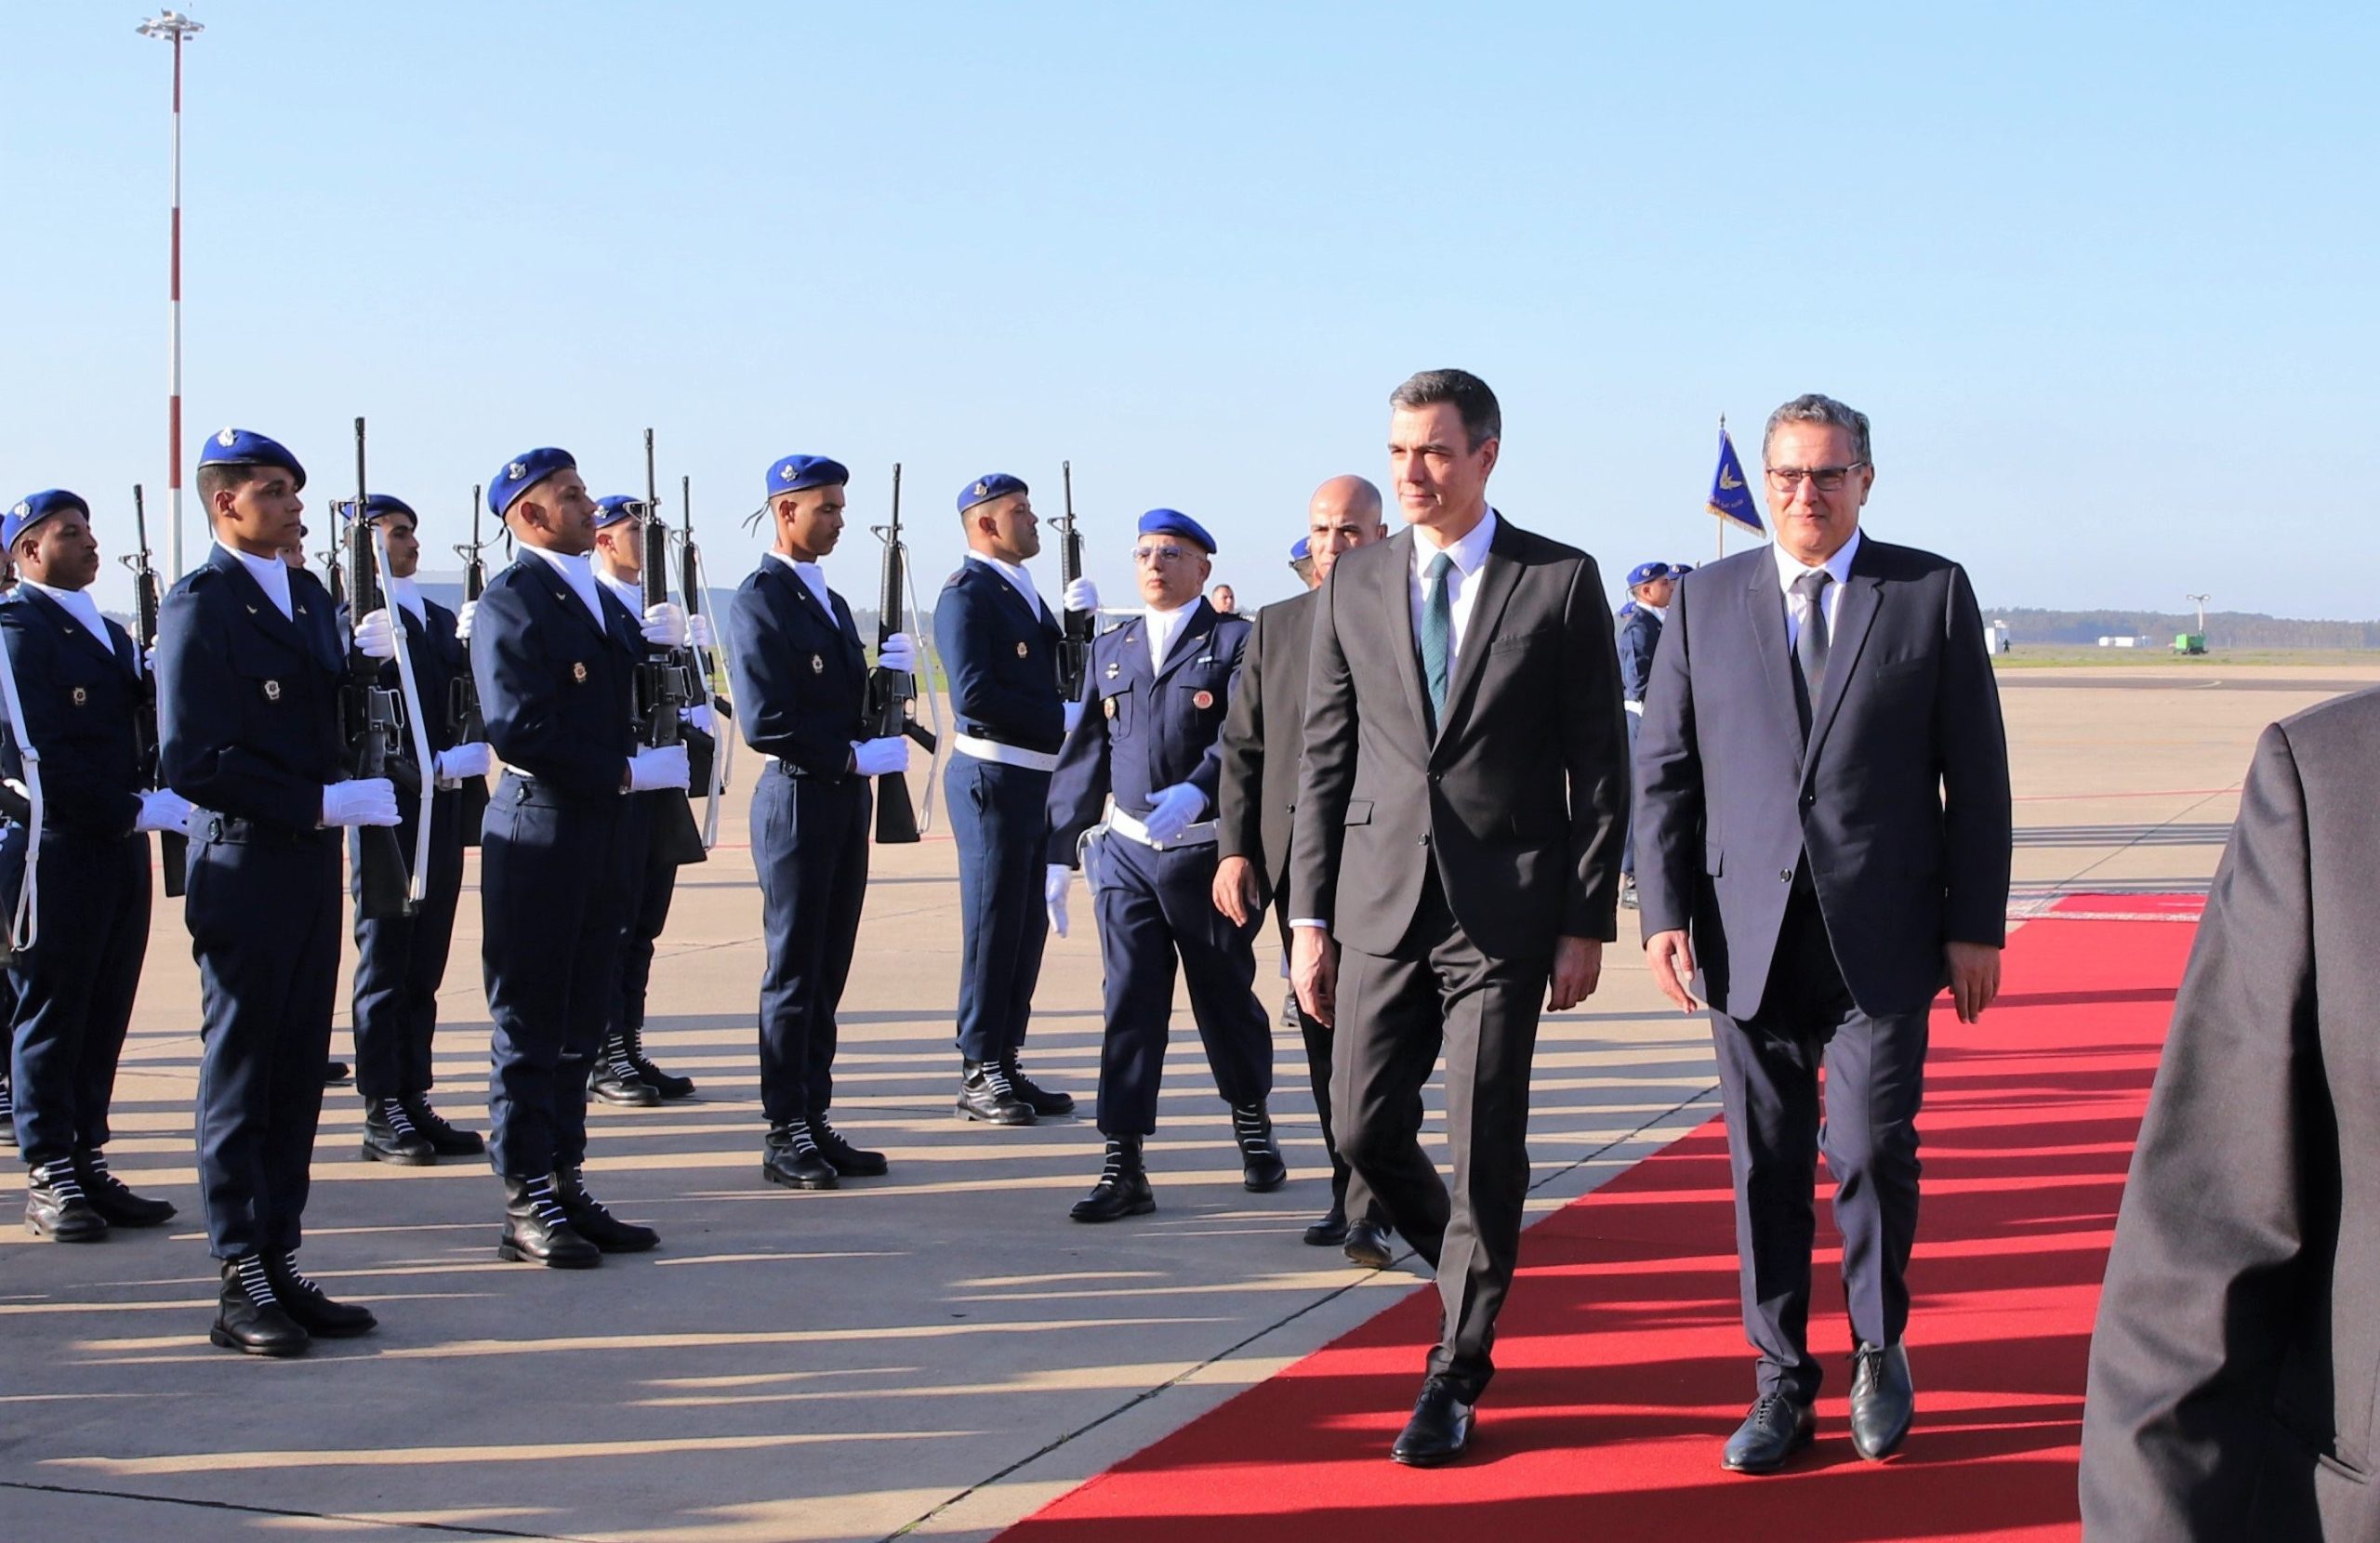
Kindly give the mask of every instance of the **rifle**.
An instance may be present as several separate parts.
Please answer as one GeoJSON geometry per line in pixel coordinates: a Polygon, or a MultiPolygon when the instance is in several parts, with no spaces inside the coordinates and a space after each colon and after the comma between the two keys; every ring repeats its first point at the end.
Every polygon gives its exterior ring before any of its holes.
{"type": "MultiPolygon", "coordinates": [[[[919,688],[913,673],[886,668],[879,664],[869,671],[865,709],[866,720],[873,737],[908,736],[932,757],[937,747],[937,736],[916,719],[911,708],[919,688]]],[[[898,630],[906,587],[906,553],[900,528],[901,466],[895,463],[889,524],[873,529],[884,545],[878,632],[879,650],[898,630]]],[[[888,772],[878,777],[875,838],[879,844],[912,844],[920,840],[920,826],[905,773],[888,772]]]]}
{"type": "MultiPolygon", "coordinates": [[[[707,649],[694,647],[689,650],[699,693],[711,711],[715,741],[705,769],[706,808],[701,830],[706,850],[716,843],[730,743],[729,736],[717,726],[733,719],[732,705],[717,693],[714,658],[707,649]]],[[[705,591],[703,568],[692,528],[691,477],[681,477],[681,591],[690,621],[703,613],[705,591]]]]}
{"type": "MultiPolygon", "coordinates": [[[[1095,617],[1090,613],[1067,609],[1063,616],[1064,637],[1057,650],[1058,674],[1062,701],[1081,701],[1090,666],[1095,617]]],[[[1069,587],[1083,575],[1083,546],[1077,527],[1071,491],[1071,464],[1062,461],[1064,513],[1059,526],[1062,534],[1061,556],[1061,583],[1069,587]]]]}
{"type": "MultiPolygon", "coordinates": [[[[136,641],[143,660],[141,694],[136,724],[141,779],[152,787],[160,785],[158,704],[156,679],[149,663],[156,641],[161,606],[160,579],[152,565],[151,548],[146,532],[144,489],[136,483],[134,494],[138,550],[120,559],[133,573],[136,600],[136,641]]],[[[186,882],[188,837],[180,832],[163,832],[159,838],[164,891],[169,898],[184,895],[186,882]]]]}
{"type": "MultiPolygon", "coordinates": [[[[350,642],[346,682],[340,692],[342,728],[350,779],[389,778],[402,797],[420,791],[423,770],[407,763],[400,725],[398,693],[379,685],[381,662],[365,654],[350,642]]],[[[414,916],[419,902],[394,827],[360,825],[350,830],[350,853],[358,879],[358,915],[375,920],[414,916]]],[[[344,578],[350,625],[389,603],[380,583],[367,514],[364,418],[355,419],[358,489],[350,510],[344,578]]],[[[401,669],[401,681],[412,698],[410,669],[401,669]]],[[[417,696],[410,703],[418,718],[417,696]]]]}
{"type": "MultiPolygon", "coordinates": [[[[692,670],[681,650],[653,648],[638,669],[636,701],[640,737],[644,746],[657,748],[683,743],[680,712],[694,699],[692,670]]],[[[707,855],[685,790],[672,788],[653,793],[654,853],[660,860],[679,866],[706,861],[707,855]]],[[[647,429],[644,437],[647,496],[641,517],[643,534],[642,596],[648,609],[668,600],[668,530],[659,514],[654,472],[653,429],[647,429]]]]}
{"type": "MultiPolygon", "coordinates": [[[[465,667],[451,684],[447,716],[456,744],[475,743],[485,739],[484,722],[474,675],[467,658],[465,667]]],[[[475,484],[471,497],[471,542],[453,548],[465,560],[464,598],[467,602],[478,600],[485,591],[484,546],[481,533],[482,488],[475,484]]],[[[464,778],[460,790],[459,823],[464,846],[478,847],[490,794],[485,777],[464,778]]]]}

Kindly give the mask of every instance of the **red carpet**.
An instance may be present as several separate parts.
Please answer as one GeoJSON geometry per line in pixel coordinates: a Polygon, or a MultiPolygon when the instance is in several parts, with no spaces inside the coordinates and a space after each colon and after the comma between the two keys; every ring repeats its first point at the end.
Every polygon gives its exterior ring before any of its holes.
{"type": "MultiPolygon", "coordinates": [[[[1919,1424],[1900,1457],[1880,1468],[1856,1459],[1844,1432],[1848,1344],[1834,1254],[1820,1255],[1812,1345],[1831,1365],[1817,1448],[1784,1475],[1746,1479],[1717,1469],[1718,1447],[1751,1397],[1751,1359],[1740,1336],[1724,1134],[1713,1121],[1531,1229],[1499,1336],[1499,1369],[1464,1465],[1428,1473],[1397,1468],[1385,1456],[1413,1396],[1435,1316],[1435,1292],[1420,1289],[1362,1327],[1059,1499],[1003,1536],[1015,1543],[1305,1543],[1339,1539],[1514,1542],[1540,1539],[1872,1543],[1909,1539],[2066,1539],[2078,1535],[2074,1479],[2088,1338],[2122,1179],[2194,928],[2167,922],[2050,919],[2030,921],[2012,936],[1999,1004],[1974,1028],[1937,1012],[1924,1119],[1924,1191],[1910,1341],[1919,1392],[1919,1424]]],[[[2082,897],[2083,914],[2168,912],[2162,896],[2082,897]]]]}

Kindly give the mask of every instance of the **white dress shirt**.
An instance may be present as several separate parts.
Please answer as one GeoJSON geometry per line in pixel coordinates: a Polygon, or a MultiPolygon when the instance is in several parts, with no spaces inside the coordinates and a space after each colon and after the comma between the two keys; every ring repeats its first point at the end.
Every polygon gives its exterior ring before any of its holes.
{"type": "Polygon", "coordinates": [[[1002,575],[1019,594],[1038,618],[1048,610],[1038,595],[1029,573],[1021,565],[1008,562],[971,549],[966,555],[967,560],[988,567],[1002,575]]]}
{"type": "Polygon", "coordinates": [[[400,607],[426,626],[427,621],[425,604],[416,578],[410,576],[390,578],[389,588],[390,596],[400,607]]]}
{"type": "Polygon", "coordinates": [[[288,568],[278,556],[258,557],[226,546],[219,541],[216,544],[234,556],[257,581],[284,617],[295,621],[288,568]]]}
{"type": "Polygon", "coordinates": [[[631,616],[641,619],[645,604],[641,579],[623,579],[602,565],[590,563],[590,570],[598,581],[628,609],[631,616]]]}
{"type": "Polygon", "coordinates": [[[1653,605],[1639,600],[1635,605],[1639,612],[1651,615],[1656,621],[1666,624],[1666,607],[1653,605]]]}
{"type": "Polygon", "coordinates": [[[39,591],[56,602],[72,616],[82,623],[99,642],[113,651],[113,641],[107,630],[101,613],[86,589],[63,589],[24,578],[20,581],[26,587],[39,591]]]}
{"type": "MultiPolygon", "coordinates": [[[[1821,597],[1830,644],[1834,638],[1844,591],[1861,536],[1856,527],[1850,538],[1821,566],[1833,579],[1824,589],[1821,597]]],[[[1793,590],[1794,583],[1805,574],[1820,571],[1802,564],[1772,543],[1785,605],[1789,653],[1798,646],[1798,638],[1806,612],[1806,600],[1793,590]]]]}
{"type": "Polygon", "coordinates": [[[1488,557],[1499,520],[1491,506],[1469,533],[1443,549],[1432,543],[1430,531],[1415,526],[1410,593],[1415,640],[1421,638],[1429,584],[1426,571],[1442,549],[1453,561],[1445,577],[1451,622],[1448,657],[1448,679],[1451,682],[1478,592],[1477,576],[1488,557]]]}
{"type": "Polygon", "coordinates": [[[1194,600],[1170,611],[1161,611],[1153,606],[1144,609],[1144,617],[1151,657],[1153,674],[1162,670],[1172,643],[1197,601],[1194,600]]]}
{"type": "MultiPolygon", "coordinates": [[[[589,554],[568,555],[523,542],[519,549],[535,555],[553,567],[586,607],[599,626],[608,630],[601,602],[601,594],[589,554]]],[[[638,614],[641,607],[631,610],[632,614],[638,614]]]]}
{"type": "Polygon", "coordinates": [[[820,565],[814,561],[797,560],[783,552],[772,548],[766,555],[787,565],[831,618],[835,615],[830,592],[820,565]]]}

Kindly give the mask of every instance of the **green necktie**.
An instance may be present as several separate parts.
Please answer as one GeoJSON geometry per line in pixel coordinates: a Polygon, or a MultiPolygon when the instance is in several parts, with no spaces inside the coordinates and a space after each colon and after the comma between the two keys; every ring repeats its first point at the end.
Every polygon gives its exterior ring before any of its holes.
{"type": "Polygon", "coordinates": [[[1448,688],[1451,626],[1450,606],[1447,579],[1453,565],[1451,557],[1442,551],[1432,560],[1425,572],[1425,593],[1419,643],[1432,726],[1434,733],[1442,717],[1448,688]]]}

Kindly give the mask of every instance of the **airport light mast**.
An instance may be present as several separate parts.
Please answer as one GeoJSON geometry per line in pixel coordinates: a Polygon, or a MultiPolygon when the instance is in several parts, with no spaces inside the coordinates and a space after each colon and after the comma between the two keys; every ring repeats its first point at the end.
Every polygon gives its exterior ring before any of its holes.
{"type": "Polygon", "coordinates": [[[182,516],[181,351],[180,292],[182,49],[185,40],[204,31],[203,25],[177,11],[166,9],[138,25],[139,35],[168,40],[173,47],[169,250],[168,556],[168,583],[178,578],[184,571],[182,516]]]}

